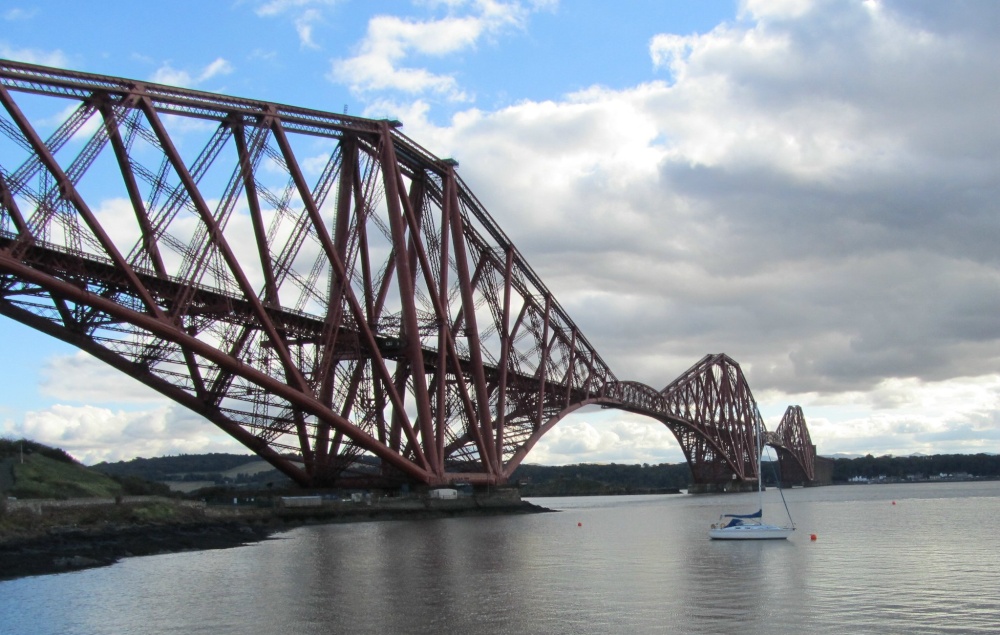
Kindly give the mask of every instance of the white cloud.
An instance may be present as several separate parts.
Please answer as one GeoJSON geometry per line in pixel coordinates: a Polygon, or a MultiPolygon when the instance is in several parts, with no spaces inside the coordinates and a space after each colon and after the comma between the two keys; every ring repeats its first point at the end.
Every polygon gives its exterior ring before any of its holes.
{"type": "Polygon", "coordinates": [[[82,351],[78,351],[71,355],[56,356],[46,360],[41,371],[40,393],[57,401],[63,402],[67,401],[90,404],[123,404],[127,403],[164,404],[168,400],[136,380],[82,351]]]}
{"type": "MultiPolygon", "coordinates": [[[[366,97],[366,115],[400,117],[406,134],[437,155],[459,159],[461,175],[619,376],[662,387],[707,352],[725,352],[741,363],[763,408],[780,414],[788,403],[802,403],[820,451],[963,447],[995,450],[1000,370],[1000,258],[997,254],[1000,138],[995,106],[1000,100],[1000,43],[992,32],[1000,7],[991,3],[745,1],[737,19],[700,35],[657,34],[648,40],[650,81],[618,90],[597,86],[545,101],[525,101],[493,112],[479,108],[459,112],[445,125],[433,119],[437,99],[471,99],[448,62],[525,23],[538,4],[428,0],[420,5],[438,18],[374,17],[354,54],[334,61],[332,75],[366,97]]],[[[622,460],[606,449],[623,448],[630,429],[582,413],[559,424],[528,458],[532,461],[622,460]],[[582,456],[568,452],[575,432],[582,456]]],[[[296,20],[334,4],[288,0],[258,4],[258,15],[296,20]]],[[[228,68],[221,61],[198,72],[162,68],[183,83],[221,76],[228,68]]],[[[316,30],[299,30],[300,42],[321,42],[316,30]]],[[[125,214],[122,203],[109,202],[99,213],[125,214]]]]}
{"type": "Polygon", "coordinates": [[[338,0],[269,0],[259,5],[255,12],[259,16],[265,18],[276,18],[290,15],[302,48],[317,49],[322,48],[315,40],[314,31],[316,26],[324,22],[324,10],[338,4],[338,0]]]}
{"type": "Polygon", "coordinates": [[[1000,429],[997,425],[997,414],[1000,410],[1000,375],[993,374],[975,378],[959,378],[936,382],[926,382],[915,378],[886,379],[870,390],[828,395],[805,395],[802,403],[811,435],[822,440],[821,454],[868,453],[875,447],[879,448],[875,453],[902,455],[916,453],[929,454],[995,452],[1000,442],[1000,429]]]}
{"type": "Polygon", "coordinates": [[[170,62],[166,62],[152,75],[151,82],[175,86],[192,88],[218,76],[232,73],[233,68],[230,62],[221,57],[216,59],[194,74],[187,70],[175,69],[170,62]]]}
{"type": "Polygon", "coordinates": [[[4,422],[2,434],[9,437],[24,437],[64,449],[79,461],[89,465],[103,461],[128,460],[137,457],[147,457],[188,453],[224,452],[247,453],[246,449],[230,437],[201,418],[177,406],[163,406],[152,410],[135,412],[88,406],[54,405],[44,410],[27,412],[19,425],[10,421],[4,422]]]}
{"type": "Polygon", "coordinates": [[[232,65],[226,60],[220,57],[215,60],[203,69],[196,81],[199,83],[206,81],[219,75],[224,75],[232,72],[232,65]]]}
{"type": "Polygon", "coordinates": [[[174,69],[169,62],[165,62],[161,67],[156,70],[151,78],[153,82],[172,86],[189,87],[194,83],[190,72],[174,69]]]}
{"type": "Polygon", "coordinates": [[[483,38],[496,35],[508,29],[523,28],[528,14],[538,7],[527,8],[519,2],[484,1],[472,3],[468,14],[458,15],[460,9],[465,9],[468,3],[448,2],[449,14],[442,18],[422,20],[383,15],[372,17],[365,38],[359,45],[357,54],[351,58],[334,60],[329,79],[348,85],[354,91],[362,93],[391,90],[416,95],[427,93],[441,95],[454,102],[470,101],[471,96],[461,89],[454,75],[433,72],[428,69],[406,64],[424,58],[438,58],[474,48],[483,38]]]}
{"type": "Polygon", "coordinates": [[[321,13],[313,8],[302,13],[294,22],[302,46],[310,48],[319,48],[313,39],[313,29],[314,25],[320,18],[321,13]]]}
{"type": "Polygon", "coordinates": [[[32,64],[35,64],[52,67],[65,67],[69,65],[69,58],[63,51],[58,49],[50,51],[30,48],[17,48],[10,46],[4,42],[0,42],[0,57],[32,64]]]}
{"type": "Polygon", "coordinates": [[[790,18],[797,18],[806,14],[817,3],[813,0],[742,0],[741,13],[759,18],[770,16],[790,18]]]}
{"type": "Polygon", "coordinates": [[[665,425],[652,419],[621,412],[603,412],[585,410],[571,415],[552,428],[536,445],[526,459],[529,464],[559,465],[585,463],[678,463],[684,461],[684,456],[675,438],[665,425]]]}
{"type": "Polygon", "coordinates": [[[288,12],[314,7],[335,6],[340,0],[267,0],[260,4],[256,10],[257,15],[264,17],[271,17],[281,15],[288,12]]]}
{"type": "Polygon", "coordinates": [[[265,49],[257,48],[252,51],[248,57],[250,60],[272,62],[278,58],[278,51],[271,49],[265,49]]]}
{"type": "MultiPolygon", "coordinates": [[[[884,442],[874,422],[868,435],[864,423],[884,398],[899,397],[898,412],[877,415],[887,428],[908,422],[924,426],[900,443],[945,447],[947,435],[988,429],[996,399],[979,409],[949,398],[956,410],[927,415],[928,404],[910,408],[918,394],[961,395],[1000,372],[999,259],[990,236],[1000,235],[993,204],[1000,192],[994,103],[1000,100],[999,47],[979,26],[993,9],[935,5],[933,17],[903,3],[747,3],[742,20],[700,35],[653,37],[649,50],[654,65],[669,66],[671,82],[653,81],[620,91],[595,87],[550,102],[527,101],[492,113],[476,109],[457,113],[445,127],[431,122],[428,101],[394,104],[385,98],[371,107],[401,117],[408,135],[439,155],[459,159],[462,176],[619,375],[661,387],[708,352],[726,352],[742,364],[752,386],[770,410],[815,398],[836,401],[869,392],[872,400],[857,406],[857,416],[818,418],[814,440],[838,446],[843,438],[833,431],[842,419],[846,436],[874,446],[884,442]],[[912,380],[919,387],[904,395],[893,387],[912,380]]],[[[965,439],[961,447],[996,448],[995,435],[982,434],[977,444],[965,439]]],[[[594,442],[614,447],[612,436],[573,429],[594,442]]],[[[551,444],[548,456],[564,456],[551,444]]]]}
{"type": "Polygon", "coordinates": [[[451,99],[461,101],[467,98],[457,87],[457,81],[451,76],[435,74],[421,68],[399,68],[398,64],[411,52],[439,55],[463,48],[475,40],[476,22],[470,19],[447,19],[443,21],[418,23],[390,16],[376,16],[369,24],[369,32],[357,55],[351,58],[334,62],[331,78],[349,85],[355,91],[375,91],[391,89],[411,93],[430,92],[448,94],[451,99]]]}

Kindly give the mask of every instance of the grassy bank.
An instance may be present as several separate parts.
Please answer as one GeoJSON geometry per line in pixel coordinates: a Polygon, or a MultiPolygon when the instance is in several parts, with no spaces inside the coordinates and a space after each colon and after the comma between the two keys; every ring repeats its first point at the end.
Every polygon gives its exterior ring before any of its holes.
{"type": "Polygon", "coordinates": [[[31,454],[23,458],[23,462],[19,459],[6,459],[13,476],[13,485],[6,494],[21,499],[61,499],[95,497],[103,498],[121,496],[124,492],[122,485],[113,479],[100,473],[90,471],[80,465],[61,461],[39,454],[31,454]]]}

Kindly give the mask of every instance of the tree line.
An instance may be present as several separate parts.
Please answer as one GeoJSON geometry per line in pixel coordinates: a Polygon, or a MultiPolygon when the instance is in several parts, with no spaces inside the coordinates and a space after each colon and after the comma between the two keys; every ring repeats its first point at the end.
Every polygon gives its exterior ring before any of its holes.
{"type": "MultiPolygon", "coordinates": [[[[649,465],[610,464],[583,464],[560,466],[522,465],[513,473],[512,481],[520,484],[522,496],[552,496],[662,493],[687,488],[692,479],[688,463],[649,465]]],[[[858,477],[866,479],[913,480],[931,480],[942,477],[956,479],[1000,479],[1000,455],[982,453],[971,455],[959,454],[897,457],[889,455],[875,457],[870,454],[862,457],[834,459],[833,483],[846,483],[858,477]]],[[[761,466],[765,484],[775,485],[778,472],[776,463],[764,461],[761,466]]]]}
{"type": "MultiPolygon", "coordinates": [[[[607,495],[623,494],[665,493],[687,488],[693,479],[687,463],[669,464],[628,464],[611,463],[555,466],[521,464],[513,474],[510,482],[519,484],[523,496],[607,495]]],[[[1000,455],[981,453],[904,456],[883,455],[833,459],[833,483],[846,483],[853,479],[926,480],[944,477],[955,479],[1000,479],[1000,455]]],[[[184,476],[203,478],[215,476],[258,459],[255,455],[212,453],[136,459],[95,465],[91,468],[130,482],[175,480],[184,476]]],[[[65,451],[24,439],[0,439],[0,460],[9,460],[22,454],[40,453],[60,461],[76,463],[65,451]]],[[[252,475],[241,475],[236,480],[252,487],[284,479],[274,470],[252,475]]],[[[766,485],[776,482],[777,468],[765,460],[761,466],[766,485]]]]}
{"type": "Polygon", "coordinates": [[[209,453],[207,454],[183,454],[174,456],[147,458],[139,457],[128,461],[104,462],[96,464],[91,468],[110,475],[132,476],[154,481],[177,480],[177,475],[191,475],[195,477],[218,474],[260,460],[256,455],[247,455],[223,453],[209,453]]]}
{"type": "Polygon", "coordinates": [[[584,464],[561,466],[521,465],[514,471],[511,481],[520,484],[521,496],[556,496],[672,493],[688,486],[691,481],[691,473],[687,464],[629,465],[612,463],[608,464],[584,464]]]}
{"type": "Polygon", "coordinates": [[[869,454],[863,457],[834,459],[833,478],[834,482],[847,482],[854,478],[875,479],[882,477],[901,480],[923,480],[941,476],[989,479],[1000,478],[1000,455],[980,453],[978,454],[950,454],[903,456],[899,457],[890,455],[876,457],[869,454]]]}
{"type": "Polygon", "coordinates": [[[0,459],[16,458],[37,453],[41,455],[63,463],[75,464],[76,462],[70,455],[63,450],[59,448],[50,447],[24,438],[20,439],[0,438],[0,459]]]}
{"type": "MultiPolygon", "coordinates": [[[[686,462],[675,464],[582,464],[559,466],[523,464],[516,469],[510,482],[520,483],[523,496],[551,495],[656,493],[687,488],[692,481],[691,472],[686,462]]],[[[843,483],[858,477],[867,479],[924,480],[943,475],[976,478],[1000,478],[1000,455],[982,454],[947,454],[924,456],[871,456],[834,459],[833,481],[843,483]]],[[[120,476],[135,476],[152,481],[176,479],[181,473],[201,477],[218,474],[255,460],[254,455],[210,454],[136,459],[95,465],[93,469],[120,476]]],[[[776,481],[777,467],[764,460],[762,468],[766,484],[776,481]]],[[[250,477],[245,480],[273,480],[277,474],[271,472],[250,477]]]]}

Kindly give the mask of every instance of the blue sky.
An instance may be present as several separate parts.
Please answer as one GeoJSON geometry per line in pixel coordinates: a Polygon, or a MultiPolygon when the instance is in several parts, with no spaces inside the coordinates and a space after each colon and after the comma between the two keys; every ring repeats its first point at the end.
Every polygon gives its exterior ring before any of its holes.
{"type": "MultiPolygon", "coordinates": [[[[788,404],[802,404],[820,454],[1000,452],[1000,257],[995,247],[1000,225],[994,202],[1000,199],[1000,46],[995,37],[1000,5],[990,2],[842,0],[644,1],[611,3],[594,0],[241,0],[210,2],[105,2],[101,4],[0,1],[0,57],[366,116],[399,118],[407,135],[439,156],[456,157],[463,177],[619,376],[662,387],[707,353],[725,352],[742,364],[767,421],[775,425],[788,404]]],[[[239,449],[211,426],[66,346],[2,318],[0,332],[5,363],[0,372],[0,435],[26,435],[61,445],[88,462],[172,453],[239,449]]],[[[578,412],[555,427],[528,458],[541,463],[681,461],[679,447],[663,426],[622,412],[578,412]]]]}

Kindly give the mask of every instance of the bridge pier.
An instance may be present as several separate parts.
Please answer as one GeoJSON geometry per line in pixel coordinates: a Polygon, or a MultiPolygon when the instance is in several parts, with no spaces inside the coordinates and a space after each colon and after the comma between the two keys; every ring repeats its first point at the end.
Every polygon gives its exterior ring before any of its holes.
{"type": "Polygon", "coordinates": [[[806,486],[813,486],[832,485],[834,460],[828,458],[817,456],[815,458],[815,476],[814,480],[806,484],[806,486]]]}

